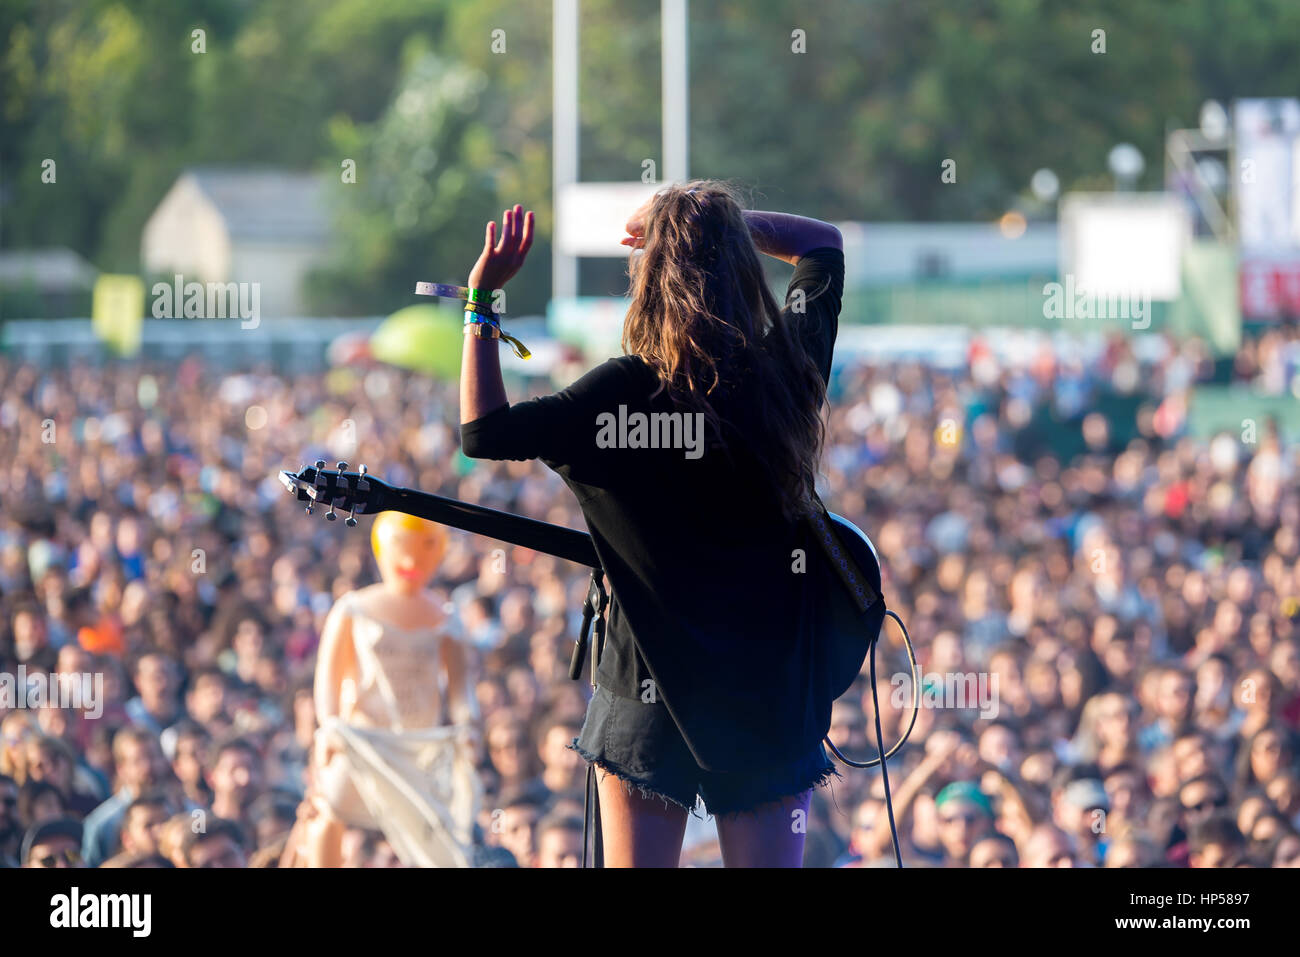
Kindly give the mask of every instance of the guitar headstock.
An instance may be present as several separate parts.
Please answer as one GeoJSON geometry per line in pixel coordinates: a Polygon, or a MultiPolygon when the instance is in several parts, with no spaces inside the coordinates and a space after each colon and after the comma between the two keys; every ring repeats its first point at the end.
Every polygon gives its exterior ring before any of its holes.
{"type": "Polygon", "coordinates": [[[340,461],[335,469],[326,469],[324,460],[318,460],[313,467],[303,467],[296,473],[286,470],[281,471],[280,480],[299,502],[305,502],[307,514],[312,514],[315,505],[328,505],[327,520],[337,519],[336,508],[349,513],[345,523],[350,527],[357,525],[355,514],[374,514],[384,510],[392,487],[368,473],[363,463],[356,472],[348,471],[348,463],[340,461]]]}

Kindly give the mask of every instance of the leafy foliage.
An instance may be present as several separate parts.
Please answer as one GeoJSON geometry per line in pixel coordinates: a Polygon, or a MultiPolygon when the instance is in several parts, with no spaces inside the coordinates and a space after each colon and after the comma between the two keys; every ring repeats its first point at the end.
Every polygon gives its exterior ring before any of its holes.
{"type": "MultiPolygon", "coordinates": [[[[549,290],[551,42],[550,3],[436,0],[0,0],[0,247],[70,246],[106,270],[137,270],[142,224],[186,166],[232,164],[318,169],[330,180],[340,248],[311,286],[321,312],[374,314],[405,303],[416,278],[462,278],[480,248],[485,221],[518,200],[536,210],[539,235],[532,259],[511,288],[511,312],[541,310],[549,290]],[[342,160],[356,160],[356,185],[341,182],[342,160]],[[40,182],[45,159],[57,161],[57,183],[40,182]],[[206,52],[194,52],[194,30],[204,30],[206,52]]],[[[1107,186],[1106,152],[1119,141],[1132,141],[1148,160],[1142,187],[1159,188],[1165,129],[1193,124],[1204,98],[1293,94],[1300,84],[1293,39],[1300,31],[1300,7],[1291,0],[1181,0],[1177,4],[1098,0],[1083,7],[1040,0],[695,0],[691,6],[691,174],[734,178],[752,188],[754,203],[832,219],[992,220],[1017,202],[1035,169],[1051,167],[1065,189],[1107,186]],[[956,161],[957,183],[939,181],[944,160],[956,161]],[[1105,30],[1106,53],[1093,52],[1095,30],[1105,30]],[[793,53],[794,31],[803,31],[807,52],[793,53]]],[[[583,0],[581,7],[583,179],[637,180],[645,158],[661,163],[658,4],[583,0]]]]}

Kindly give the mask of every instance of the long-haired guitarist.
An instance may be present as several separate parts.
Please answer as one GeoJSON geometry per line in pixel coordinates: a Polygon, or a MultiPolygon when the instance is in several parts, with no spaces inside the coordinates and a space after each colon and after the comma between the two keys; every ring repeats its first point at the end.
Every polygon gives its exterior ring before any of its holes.
{"type": "MultiPolygon", "coordinates": [[[[597,688],[574,748],[596,766],[606,866],[677,866],[688,812],[701,800],[715,819],[726,866],[800,866],[811,790],[836,774],[822,743],[832,705],[817,672],[807,557],[816,546],[804,529],[815,502],[814,480],[823,434],[822,416],[843,288],[842,238],[836,227],[810,218],[744,209],[733,186],[717,180],[698,180],[660,190],[627,222],[631,302],[623,331],[624,356],[608,360],[556,394],[509,404],[497,359],[501,316],[481,307],[467,317],[460,389],[463,452],[474,458],[541,460],[560,475],[577,497],[612,589],[608,636],[596,669],[597,688]],[[764,278],[759,252],[796,266],[784,307],[778,306],[764,278]]],[[[533,239],[533,213],[507,209],[499,241],[493,221],[469,280],[471,299],[485,299],[519,271],[533,239]]]]}

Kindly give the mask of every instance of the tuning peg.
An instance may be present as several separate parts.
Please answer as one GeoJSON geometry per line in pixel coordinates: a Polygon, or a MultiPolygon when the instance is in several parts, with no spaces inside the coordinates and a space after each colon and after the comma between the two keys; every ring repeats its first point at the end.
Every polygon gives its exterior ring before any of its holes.
{"type": "Polygon", "coordinates": [[[315,468],[318,470],[325,468],[325,460],[316,460],[315,464],[315,468]]]}
{"type": "Polygon", "coordinates": [[[337,518],[334,508],[333,502],[331,502],[330,508],[325,517],[329,521],[335,521],[337,518]]]}
{"type": "Polygon", "coordinates": [[[337,470],[341,472],[346,471],[348,467],[348,463],[344,461],[339,461],[337,464],[337,470]]]}
{"type": "MultiPolygon", "coordinates": [[[[358,524],[355,515],[356,505],[354,501],[350,514],[345,524],[349,527],[354,527],[358,524]]],[[[367,473],[367,466],[363,463],[359,465],[358,474],[360,479],[364,479],[367,473]]]]}

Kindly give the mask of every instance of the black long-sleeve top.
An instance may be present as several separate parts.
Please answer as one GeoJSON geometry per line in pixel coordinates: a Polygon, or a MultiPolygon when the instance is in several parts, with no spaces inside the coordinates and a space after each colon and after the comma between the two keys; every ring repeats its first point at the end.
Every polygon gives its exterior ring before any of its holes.
{"type": "MultiPolygon", "coordinates": [[[[812,654],[821,603],[819,589],[796,550],[812,558],[817,547],[802,524],[784,520],[774,488],[747,449],[729,442],[730,454],[695,454],[685,448],[605,447],[620,434],[632,445],[635,415],[676,411],[666,392],[650,400],[658,385],[653,370],[637,356],[621,356],[601,364],[558,393],[502,407],[462,426],[462,449],[471,458],[525,460],[537,457],[559,474],[577,497],[613,591],[606,648],[597,681],[624,697],[643,697],[647,674],[701,767],[722,771],[779,764],[805,754],[829,730],[831,698],[812,654]]],[[[825,246],[805,254],[797,263],[783,311],[827,381],[843,291],[843,251],[825,246]],[[803,292],[804,311],[794,308],[796,289],[803,292]]]]}

